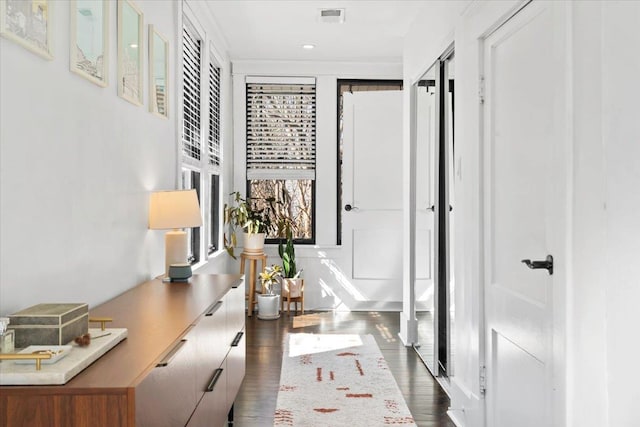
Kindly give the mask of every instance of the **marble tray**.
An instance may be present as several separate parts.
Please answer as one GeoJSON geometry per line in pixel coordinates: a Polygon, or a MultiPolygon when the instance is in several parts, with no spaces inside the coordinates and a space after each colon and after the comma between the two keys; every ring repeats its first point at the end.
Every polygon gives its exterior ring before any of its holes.
{"type": "MultiPolygon", "coordinates": [[[[48,359],[42,359],[40,364],[50,364],[57,363],[61,359],[67,356],[73,348],[71,345],[58,346],[54,345],[48,345],[44,346],[36,345],[31,345],[23,350],[18,352],[18,354],[28,354],[41,351],[49,351],[53,353],[52,357],[48,359]]],[[[36,365],[36,359],[26,359],[24,360],[17,360],[13,363],[20,364],[27,364],[36,365]]]]}
{"type": "Polygon", "coordinates": [[[83,347],[72,344],[71,350],[66,357],[53,364],[43,364],[41,370],[37,371],[33,365],[26,365],[7,360],[0,361],[0,385],[60,385],[64,384],[127,337],[128,332],[127,328],[107,328],[104,332],[99,328],[90,328],[89,333],[94,337],[99,337],[91,340],[91,345],[83,347]]]}

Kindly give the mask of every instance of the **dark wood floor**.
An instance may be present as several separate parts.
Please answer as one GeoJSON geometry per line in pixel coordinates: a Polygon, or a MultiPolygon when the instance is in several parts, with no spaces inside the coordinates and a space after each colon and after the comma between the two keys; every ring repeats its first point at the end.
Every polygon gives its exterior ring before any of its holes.
{"type": "Polygon", "coordinates": [[[285,336],[289,333],[337,333],[370,334],[374,336],[391,370],[418,425],[426,427],[455,427],[446,414],[449,403],[449,398],[429,373],[416,354],[413,349],[403,346],[397,335],[399,331],[399,314],[384,312],[359,312],[343,313],[321,312],[298,317],[283,315],[279,320],[260,320],[253,316],[247,319],[246,329],[247,339],[247,369],[245,379],[235,403],[235,427],[267,427],[273,425],[273,415],[276,404],[285,336]]]}

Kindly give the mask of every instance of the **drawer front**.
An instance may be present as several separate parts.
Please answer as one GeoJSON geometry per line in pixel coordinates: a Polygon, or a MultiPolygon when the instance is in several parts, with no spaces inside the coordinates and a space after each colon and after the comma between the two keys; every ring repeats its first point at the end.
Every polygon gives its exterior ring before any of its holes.
{"type": "Polygon", "coordinates": [[[136,427],[169,427],[182,426],[186,424],[196,405],[198,400],[194,386],[196,378],[196,372],[194,363],[196,359],[195,336],[192,328],[182,339],[175,344],[165,357],[149,374],[136,389],[135,393],[136,411],[136,427]]]}
{"type": "Polygon", "coordinates": [[[227,337],[229,344],[233,340],[237,332],[244,328],[245,318],[245,284],[243,279],[240,283],[237,288],[231,288],[225,297],[227,301],[227,321],[229,332],[228,330],[229,335],[227,337]]]}
{"type": "Polygon", "coordinates": [[[227,407],[231,407],[235,400],[244,378],[246,369],[246,335],[242,329],[242,335],[237,342],[237,345],[232,347],[227,358],[227,368],[228,372],[227,377],[227,407]]]}
{"type": "Polygon", "coordinates": [[[207,390],[198,404],[196,409],[186,425],[189,427],[221,427],[226,424],[229,408],[226,403],[227,377],[228,372],[225,361],[221,366],[209,377],[207,390]]]}
{"type": "Polygon", "coordinates": [[[196,339],[196,359],[194,363],[197,379],[195,383],[198,398],[199,400],[209,384],[209,380],[212,372],[221,365],[229,350],[229,344],[226,338],[226,308],[227,302],[225,298],[211,305],[195,326],[193,332],[196,339]]]}

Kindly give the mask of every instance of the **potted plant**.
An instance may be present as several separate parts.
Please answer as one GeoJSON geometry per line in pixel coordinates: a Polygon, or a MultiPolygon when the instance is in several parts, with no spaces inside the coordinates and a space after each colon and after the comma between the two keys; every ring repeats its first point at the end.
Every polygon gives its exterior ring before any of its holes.
{"type": "Polygon", "coordinates": [[[276,319],[280,317],[280,313],[279,306],[280,296],[274,293],[274,285],[277,284],[282,276],[282,267],[275,264],[269,267],[266,267],[264,271],[260,273],[260,277],[262,285],[263,293],[257,295],[258,307],[258,319],[276,319]]]}
{"type": "Polygon", "coordinates": [[[301,296],[302,288],[302,279],[299,277],[302,272],[297,270],[295,252],[295,248],[293,240],[293,233],[295,229],[295,225],[289,217],[284,217],[278,223],[278,234],[281,238],[278,247],[278,252],[282,262],[283,275],[282,284],[282,297],[297,298],[301,296]]]}
{"type": "Polygon", "coordinates": [[[230,194],[233,198],[231,204],[225,204],[224,209],[224,223],[229,226],[229,236],[225,232],[224,239],[224,246],[228,253],[236,260],[236,256],[233,250],[238,246],[237,237],[237,230],[242,229],[244,233],[244,251],[252,253],[262,253],[264,250],[264,242],[266,234],[272,229],[270,213],[274,199],[264,199],[262,208],[257,207],[257,200],[253,200],[249,201],[241,197],[240,193],[236,191],[230,194]]]}

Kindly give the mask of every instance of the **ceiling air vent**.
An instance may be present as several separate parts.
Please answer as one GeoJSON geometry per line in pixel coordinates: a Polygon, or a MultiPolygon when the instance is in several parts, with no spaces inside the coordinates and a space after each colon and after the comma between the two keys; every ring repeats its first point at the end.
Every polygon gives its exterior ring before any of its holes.
{"type": "Polygon", "coordinates": [[[319,22],[324,23],[343,23],[345,19],[345,9],[319,9],[319,22]]]}

